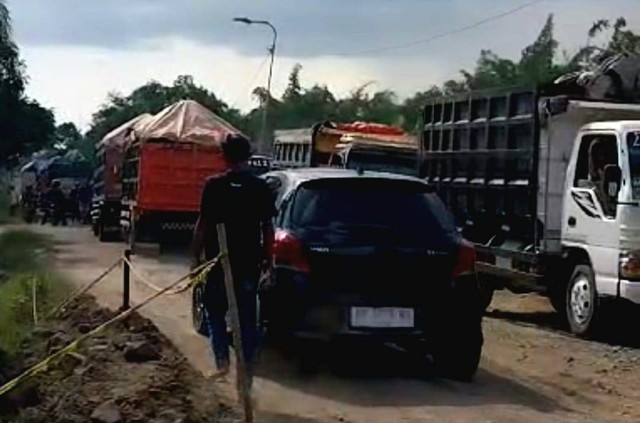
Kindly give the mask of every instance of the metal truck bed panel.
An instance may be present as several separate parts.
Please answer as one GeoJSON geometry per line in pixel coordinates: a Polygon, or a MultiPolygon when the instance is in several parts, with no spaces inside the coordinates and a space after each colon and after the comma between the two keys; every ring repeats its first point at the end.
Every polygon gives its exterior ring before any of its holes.
{"type": "Polygon", "coordinates": [[[426,105],[424,112],[424,127],[421,143],[421,175],[436,187],[443,200],[448,204],[467,238],[477,243],[488,244],[498,232],[505,231],[522,240],[523,244],[534,243],[537,235],[534,224],[536,207],[534,194],[537,188],[538,121],[536,91],[523,90],[491,95],[478,94],[426,105]]]}
{"type": "Polygon", "coordinates": [[[174,143],[169,144],[159,143],[145,143],[140,150],[140,158],[137,178],[136,208],[141,211],[190,212],[198,212],[203,188],[208,177],[225,171],[225,165],[220,151],[216,149],[189,144],[181,145],[174,143]]]}

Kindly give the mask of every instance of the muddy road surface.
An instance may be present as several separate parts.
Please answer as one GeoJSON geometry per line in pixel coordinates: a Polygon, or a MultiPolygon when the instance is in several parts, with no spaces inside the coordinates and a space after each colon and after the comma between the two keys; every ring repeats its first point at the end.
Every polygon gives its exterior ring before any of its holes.
{"type": "MultiPolygon", "coordinates": [[[[255,389],[259,422],[426,422],[433,421],[470,422],[487,421],[498,422],[636,421],[640,420],[640,392],[637,388],[640,377],[640,350],[632,347],[579,340],[554,327],[554,316],[545,299],[534,296],[517,296],[498,292],[484,325],[485,345],[481,367],[473,383],[461,383],[425,376],[419,363],[413,363],[400,353],[386,348],[349,351],[333,355],[317,375],[305,376],[299,373],[294,359],[281,349],[265,348],[255,389]]],[[[99,243],[86,228],[33,227],[57,239],[57,261],[59,268],[78,284],[85,283],[98,275],[122,254],[123,245],[99,243]]],[[[143,310],[142,314],[151,319],[174,343],[196,368],[207,374],[213,370],[208,342],[192,330],[190,312],[190,292],[181,295],[162,297],[143,310]]],[[[145,253],[135,257],[133,261],[161,287],[188,272],[188,259],[178,254],[145,253]]],[[[112,308],[120,307],[122,296],[122,271],[118,270],[91,291],[102,305],[112,308]]],[[[132,302],[136,303],[153,292],[135,280],[132,284],[132,302]]],[[[212,387],[231,401],[235,400],[233,385],[211,381],[212,387]]]]}

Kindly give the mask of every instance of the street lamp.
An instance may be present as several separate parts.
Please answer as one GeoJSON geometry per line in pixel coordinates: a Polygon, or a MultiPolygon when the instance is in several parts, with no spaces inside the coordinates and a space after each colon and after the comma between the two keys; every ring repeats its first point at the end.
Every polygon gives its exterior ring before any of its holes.
{"type": "Polygon", "coordinates": [[[273,39],[271,47],[268,50],[270,54],[270,63],[267,84],[267,97],[263,106],[262,123],[262,131],[260,143],[258,149],[260,153],[265,153],[271,148],[268,148],[267,123],[268,111],[271,94],[271,84],[273,71],[273,67],[276,48],[277,36],[277,30],[269,21],[263,20],[255,20],[244,17],[236,17],[232,21],[249,25],[255,24],[268,26],[273,31],[273,39]]]}

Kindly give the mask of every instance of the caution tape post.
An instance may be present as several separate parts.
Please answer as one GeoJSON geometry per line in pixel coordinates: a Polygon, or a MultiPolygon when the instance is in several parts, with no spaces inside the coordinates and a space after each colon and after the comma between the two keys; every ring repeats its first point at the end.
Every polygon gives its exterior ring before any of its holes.
{"type": "Polygon", "coordinates": [[[123,264],[123,302],[121,310],[128,310],[130,307],[130,277],[131,271],[130,260],[132,252],[130,248],[126,248],[124,252],[123,264]]]}
{"type": "MultiPolygon", "coordinates": [[[[246,423],[252,423],[254,420],[253,409],[250,392],[251,390],[247,364],[245,359],[237,301],[235,293],[235,285],[231,268],[228,253],[221,260],[224,276],[224,280],[229,308],[229,312],[231,316],[232,333],[236,351],[237,374],[239,389],[238,393],[244,409],[246,423]]],[[[219,250],[227,252],[227,244],[226,229],[224,224],[217,224],[217,231],[219,250]]]]}

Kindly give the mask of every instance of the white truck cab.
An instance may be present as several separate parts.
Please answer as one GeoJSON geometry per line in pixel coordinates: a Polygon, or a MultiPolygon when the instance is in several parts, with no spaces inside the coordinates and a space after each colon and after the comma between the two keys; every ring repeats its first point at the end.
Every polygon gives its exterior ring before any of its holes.
{"type": "Polygon", "coordinates": [[[567,311],[572,330],[580,335],[592,329],[592,320],[597,318],[598,307],[606,297],[624,299],[640,305],[640,120],[590,123],[582,127],[576,139],[567,171],[563,203],[562,245],[566,250],[580,250],[585,254],[583,262],[577,262],[567,287],[567,311]]]}
{"type": "Polygon", "coordinates": [[[432,185],[451,210],[464,237],[476,245],[477,265],[485,307],[490,305],[494,290],[507,289],[515,293],[537,292],[548,297],[555,309],[566,317],[572,332],[580,336],[590,336],[605,319],[600,318],[609,304],[620,307],[627,303],[640,305],[640,104],[574,98],[565,95],[546,96],[535,90],[516,90],[475,93],[433,102],[425,106],[423,114],[424,125],[420,142],[420,174],[432,185]]]}

